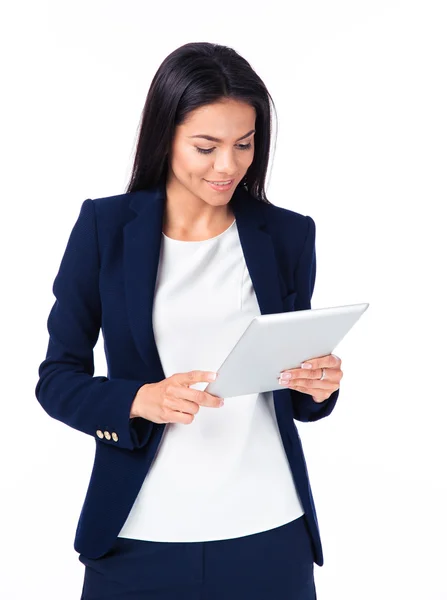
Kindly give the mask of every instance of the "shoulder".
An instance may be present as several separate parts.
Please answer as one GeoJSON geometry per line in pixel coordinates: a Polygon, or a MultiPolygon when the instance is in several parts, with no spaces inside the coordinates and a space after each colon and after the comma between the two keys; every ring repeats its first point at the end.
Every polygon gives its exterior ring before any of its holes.
{"type": "Polygon", "coordinates": [[[267,205],[273,207],[272,216],[274,215],[277,220],[284,224],[291,223],[293,227],[295,227],[307,229],[309,225],[309,219],[313,221],[311,217],[308,215],[282,207],[274,205],[267,205]]]}
{"type": "Polygon", "coordinates": [[[272,203],[268,203],[255,200],[258,204],[262,205],[262,209],[271,229],[282,231],[285,236],[295,236],[301,239],[310,237],[315,238],[315,222],[311,216],[306,214],[276,205],[272,203]]]}
{"type": "Polygon", "coordinates": [[[309,216],[293,210],[276,205],[270,201],[266,202],[255,197],[245,190],[238,189],[238,201],[249,204],[251,209],[261,215],[272,229],[280,228],[287,232],[292,231],[302,233],[306,233],[310,226],[315,225],[313,219],[309,216]]]}
{"type": "Polygon", "coordinates": [[[115,222],[125,218],[128,213],[130,203],[135,193],[122,193],[120,194],[112,195],[103,197],[91,198],[94,206],[97,218],[101,220],[101,222],[115,222]]]}
{"type": "Polygon", "coordinates": [[[95,216],[96,230],[100,247],[102,249],[110,245],[114,246],[119,240],[122,235],[123,229],[127,223],[135,217],[135,213],[131,208],[132,201],[139,192],[132,192],[92,198],[89,199],[93,207],[95,216]]]}

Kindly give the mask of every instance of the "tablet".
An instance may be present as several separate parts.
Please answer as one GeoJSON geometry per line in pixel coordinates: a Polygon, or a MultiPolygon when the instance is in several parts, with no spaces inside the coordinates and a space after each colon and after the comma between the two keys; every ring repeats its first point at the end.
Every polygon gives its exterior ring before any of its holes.
{"type": "Polygon", "coordinates": [[[277,382],[281,371],[297,367],[304,361],[330,354],[367,309],[370,303],[357,304],[262,315],[254,317],[217,371],[218,375],[216,380],[208,384],[204,391],[223,398],[283,389],[286,387],[277,382]]]}

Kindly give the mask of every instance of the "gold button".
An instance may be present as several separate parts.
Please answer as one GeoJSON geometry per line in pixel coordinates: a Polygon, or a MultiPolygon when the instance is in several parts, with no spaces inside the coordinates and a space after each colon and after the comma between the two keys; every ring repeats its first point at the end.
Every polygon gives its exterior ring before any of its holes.
{"type": "Polygon", "coordinates": [[[101,430],[97,430],[96,433],[99,438],[102,439],[104,436],[103,432],[101,430]]]}
{"type": "Polygon", "coordinates": [[[104,430],[104,437],[108,440],[112,439],[111,438],[111,437],[110,433],[106,430],[105,432],[104,430]]]}
{"type": "Polygon", "coordinates": [[[112,438],[116,443],[118,440],[118,435],[114,432],[112,432],[112,438]]]}

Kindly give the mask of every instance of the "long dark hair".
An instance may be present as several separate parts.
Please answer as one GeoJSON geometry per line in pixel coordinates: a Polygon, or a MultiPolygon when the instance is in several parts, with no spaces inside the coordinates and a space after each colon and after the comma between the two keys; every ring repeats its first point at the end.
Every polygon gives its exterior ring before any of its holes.
{"type": "Polygon", "coordinates": [[[130,192],[157,186],[166,181],[168,170],[168,159],[176,126],[182,124],[189,112],[203,105],[214,103],[223,98],[229,98],[244,102],[252,106],[256,112],[253,162],[237,187],[242,187],[258,200],[271,204],[265,193],[265,182],[270,152],[271,130],[271,113],[269,99],[275,109],[272,99],[263,82],[246,60],[230,47],[206,42],[184,44],[166,57],[158,69],[151,83],[140,120],[139,133],[131,176],[126,192],[130,192]]]}

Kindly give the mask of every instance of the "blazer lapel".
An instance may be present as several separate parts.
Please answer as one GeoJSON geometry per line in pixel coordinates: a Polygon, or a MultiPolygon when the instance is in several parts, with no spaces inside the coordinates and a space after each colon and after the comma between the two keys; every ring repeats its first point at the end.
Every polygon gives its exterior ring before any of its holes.
{"type": "MultiPolygon", "coordinates": [[[[138,349],[148,368],[148,379],[158,381],[165,378],[155,340],[152,322],[153,301],[159,261],[165,200],[165,190],[163,185],[149,190],[142,190],[132,193],[130,208],[136,213],[135,217],[124,226],[124,278],[126,302],[130,327],[138,349]]],[[[270,234],[263,229],[266,224],[265,208],[260,201],[253,198],[242,188],[236,188],[230,202],[236,219],[236,223],[245,260],[259,305],[261,314],[271,314],[283,311],[282,290],[286,288],[279,271],[270,234]]]]}

